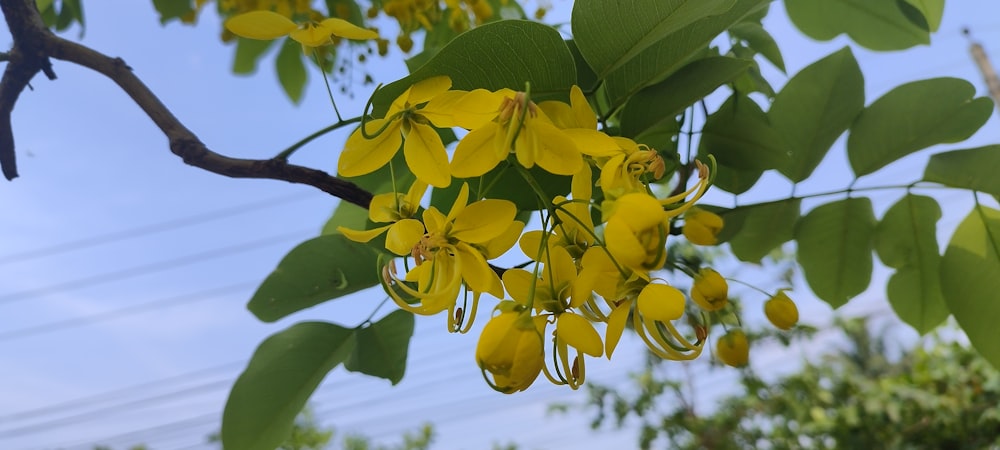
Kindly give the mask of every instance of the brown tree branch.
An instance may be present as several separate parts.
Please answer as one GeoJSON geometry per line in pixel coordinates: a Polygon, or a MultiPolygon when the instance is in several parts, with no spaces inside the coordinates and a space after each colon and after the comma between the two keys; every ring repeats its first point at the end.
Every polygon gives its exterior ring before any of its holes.
{"type": "Polygon", "coordinates": [[[60,38],[46,28],[32,0],[0,0],[0,5],[14,40],[14,45],[9,54],[10,59],[0,83],[0,165],[8,180],[17,177],[13,135],[9,116],[20,93],[36,73],[41,71],[54,79],[49,58],[68,61],[101,73],[116,83],[150,118],[168,139],[170,150],[188,164],[214,173],[235,178],[273,179],[312,186],[348,202],[367,208],[373,195],[352,183],[333,176],[321,170],[290,164],[282,159],[255,160],[232,158],[213,152],[202,143],[195,134],[185,127],[120,58],[112,58],[85,46],[60,38]]]}

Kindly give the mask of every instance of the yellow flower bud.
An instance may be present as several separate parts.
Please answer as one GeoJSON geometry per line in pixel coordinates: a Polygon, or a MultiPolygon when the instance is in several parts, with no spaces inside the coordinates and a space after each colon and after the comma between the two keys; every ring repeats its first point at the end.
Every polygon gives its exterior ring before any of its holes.
{"type": "Polygon", "coordinates": [[[716,311],[725,307],[728,302],[728,285],[725,279],[715,270],[708,268],[702,268],[694,278],[694,284],[691,290],[691,296],[693,301],[704,310],[709,311],[716,311]]]}
{"type": "Polygon", "coordinates": [[[485,375],[488,371],[493,377],[492,386],[500,392],[511,393],[527,389],[540,373],[544,360],[543,340],[530,315],[526,312],[511,311],[499,313],[485,325],[476,349],[476,361],[485,375]]]}
{"type": "Polygon", "coordinates": [[[799,314],[795,303],[782,291],[780,291],[764,303],[764,312],[769,321],[777,328],[783,330],[788,330],[796,324],[799,318],[799,314]]]}
{"type": "Polygon", "coordinates": [[[743,367],[748,364],[749,352],[749,346],[748,341],[744,333],[738,329],[734,329],[727,332],[727,334],[719,338],[716,344],[716,357],[725,364],[734,367],[743,367]]]}
{"type": "Polygon", "coordinates": [[[683,233],[686,239],[690,242],[697,245],[717,245],[717,236],[723,227],[723,221],[721,217],[711,212],[693,206],[684,216],[685,220],[683,228],[683,233]]]}

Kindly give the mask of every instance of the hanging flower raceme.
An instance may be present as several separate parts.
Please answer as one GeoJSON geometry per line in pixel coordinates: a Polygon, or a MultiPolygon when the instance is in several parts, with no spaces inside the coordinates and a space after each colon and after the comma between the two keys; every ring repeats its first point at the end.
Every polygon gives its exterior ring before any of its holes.
{"type": "Polygon", "coordinates": [[[350,178],[371,173],[389,163],[402,145],[407,166],[417,179],[436,187],[447,187],[451,181],[445,147],[435,127],[451,127],[453,119],[451,105],[462,92],[449,90],[452,81],[446,75],[426,79],[414,84],[392,102],[384,118],[368,120],[349,137],[341,154],[338,165],[339,174],[350,178]]]}
{"type": "Polygon", "coordinates": [[[583,159],[574,141],[554,125],[530,99],[526,93],[504,89],[493,93],[483,90],[471,91],[455,104],[457,110],[475,112],[462,126],[471,130],[459,143],[451,163],[452,176],[463,178],[476,177],[487,173],[513,152],[519,164],[527,169],[537,165],[548,172],[559,175],[573,175],[581,169],[583,159]],[[480,118],[482,111],[494,111],[492,119],[483,123],[480,118]]]}
{"type": "Polygon", "coordinates": [[[328,18],[317,21],[310,20],[301,24],[297,24],[284,15],[272,11],[258,10],[244,13],[232,17],[225,22],[225,28],[237,35],[245,38],[261,40],[271,40],[287,36],[306,47],[319,47],[333,43],[333,36],[357,40],[366,40],[378,38],[378,34],[374,31],[361,28],[342,19],[334,18],[328,18]]]}

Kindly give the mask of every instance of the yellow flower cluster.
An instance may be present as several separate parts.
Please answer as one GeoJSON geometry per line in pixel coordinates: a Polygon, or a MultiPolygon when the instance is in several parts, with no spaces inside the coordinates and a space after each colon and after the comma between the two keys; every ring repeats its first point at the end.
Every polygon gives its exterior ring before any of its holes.
{"type": "MultiPolygon", "coordinates": [[[[705,266],[692,275],[693,284],[688,295],[656,276],[667,263],[667,242],[674,221],[684,217],[687,238],[695,244],[714,244],[723,222],[718,215],[693,207],[711,183],[709,166],[694,160],[695,182],[681,193],[661,199],[649,183],[665,176],[665,163],[656,151],[626,138],[610,136],[598,130],[597,117],[578,86],[572,88],[569,102],[549,101],[534,104],[526,92],[451,89],[449,77],[432,77],[414,84],[393,102],[383,117],[368,120],[348,138],[339,160],[339,175],[353,177],[369,174],[390,163],[400,148],[415,181],[406,192],[376,194],[368,211],[371,222],[382,225],[369,230],[338,229],[349,239],[365,243],[385,234],[384,248],[396,257],[382,263],[383,286],[400,308],[425,316],[446,312],[450,331],[469,331],[482,293],[501,299],[481,334],[475,357],[489,385],[506,394],[527,389],[541,373],[553,383],[577,388],[585,381],[585,356],[611,358],[628,322],[654,354],[670,360],[689,360],[700,356],[712,325],[712,314],[728,307],[728,283],[718,272],[705,266]],[[543,229],[525,231],[514,202],[489,197],[488,190],[472,194],[464,181],[448,213],[419,205],[428,187],[447,188],[455,178],[477,178],[503,164],[518,171],[540,199],[543,229]],[[552,174],[572,177],[570,195],[546,198],[527,169],[536,166],[552,174]],[[516,246],[532,261],[517,268],[502,269],[489,263],[516,246]],[[467,129],[450,156],[437,131],[442,128],[467,129]]],[[[718,357],[731,365],[746,364],[746,339],[739,330],[731,330],[717,346],[718,357]]],[[[794,324],[783,292],[767,303],[768,316],[781,328],[794,324]]]]}

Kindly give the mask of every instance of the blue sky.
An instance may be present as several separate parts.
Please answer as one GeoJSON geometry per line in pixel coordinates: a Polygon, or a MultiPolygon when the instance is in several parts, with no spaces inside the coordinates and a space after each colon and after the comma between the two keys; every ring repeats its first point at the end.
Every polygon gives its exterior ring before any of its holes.
{"type": "MultiPolygon", "coordinates": [[[[337,201],[314,189],[275,181],[229,179],[187,166],[168,151],[165,138],[113,83],[90,71],[56,61],[56,82],[37,77],[13,112],[21,178],[0,186],[0,375],[0,449],[85,448],[104,442],[119,448],[145,441],[157,449],[203,448],[204,436],[216,429],[229,384],[262,339],[300,320],[328,320],[347,325],[358,323],[383,296],[376,292],[335,301],[271,325],[258,322],[243,307],[255,287],[293,245],[317,234],[337,201]],[[204,214],[219,214],[217,219],[56,254],[32,257],[27,252],[204,214]],[[116,401],[107,400],[106,392],[190,373],[186,378],[121,393],[116,401]],[[93,317],[153,302],[170,305],[98,321],[93,317]],[[106,396],[79,409],[66,402],[97,395],[106,396]],[[52,331],[21,334],[21,330],[54,323],[52,331]],[[215,296],[189,297],[205,289],[218,291],[215,296]],[[55,404],[59,409],[25,415],[55,404]]],[[[439,429],[439,448],[484,448],[495,442],[517,441],[527,448],[575,448],[583,444],[633,445],[634,432],[592,434],[586,427],[589,412],[566,418],[546,418],[546,406],[553,401],[581,402],[586,394],[538,383],[527,392],[508,397],[493,393],[482,381],[472,358],[476,336],[448,336],[439,317],[418,320],[407,376],[399,386],[336,369],[314,397],[321,420],[342,429],[391,440],[429,420],[439,429]]],[[[306,134],[336,121],[319,78],[313,73],[304,103],[293,107],[279,91],[270,65],[251,78],[230,75],[232,49],[218,42],[219,24],[209,13],[197,27],[159,25],[150,1],[89,2],[84,43],[112,56],[120,56],[209,148],[230,156],[266,159],[306,134]]],[[[959,30],[967,25],[1000,62],[1000,8],[991,0],[952,0],[932,46],[891,54],[854,49],[866,77],[867,103],[897,84],[924,78],[954,76],[971,80],[983,96],[987,92],[959,30]]],[[[778,3],[765,23],[780,43],[790,74],[849,43],[844,37],[824,44],[811,41],[791,29],[778,3]]],[[[641,359],[641,343],[629,339],[621,344],[612,365],[592,360],[587,372],[596,380],[620,384],[641,359]]],[[[845,187],[851,181],[840,142],[820,169],[824,175],[799,186],[798,193],[845,187]]],[[[299,151],[294,162],[332,171],[345,134],[332,134],[299,151]]],[[[884,169],[886,181],[911,181],[920,175],[926,151],[884,169]]],[[[830,310],[801,286],[794,292],[808,322],[824,323],[830,310]]],[[[880,298],[885,283],[877,279],[872,288],[846,307],[857,312],[886,308],[880,298]]],[[[968,195],[945,193],[941,201],[957,206],[942,219],[942,229],[951,227],[967,213],[968,195]]],[[[968,144],[941,147],[951,149],[1000,142],[1000,122],[996,115],[968,144]]],[[[748,198],[776,198],[787,193],[788,184],[773,176],[748,198]]],[[[373,67],[375,78],[388,82],[404,70],[399,62],[373,67]]],[[[361,103],[338,97],[338,104],[346,116],[360,111],[361,103]]],[[[901,192],[876,196],[877,212],[882,213],[901,192]]],[[[756,365],[786,359],[789,355],[761,353],[756,365]]],[[[731,196],[713,193],[713,202],[730,205],[731,196]]],[[[884,179],[864,179],[861,185],[885,184],[884,179]]],[[[567,11],[571,2],[555,1],[556,8],[567,11]]],[[[747,277],[767,276],[750,268],[747,277]]],[[[718,379],[712,374],[698,384],[718,379]]]]}

